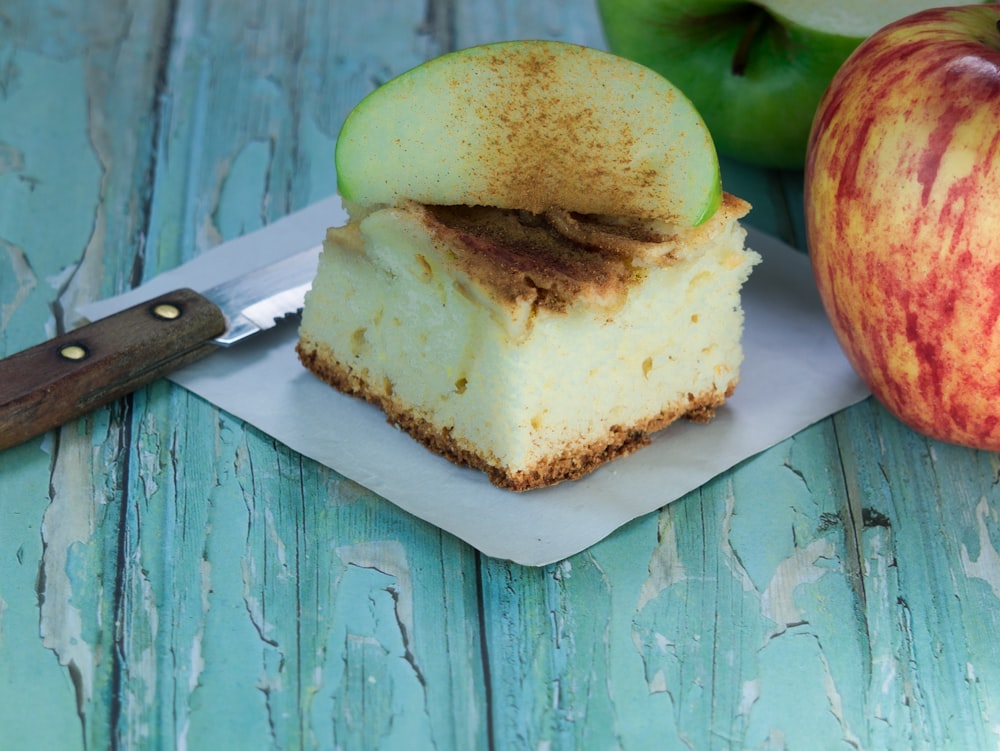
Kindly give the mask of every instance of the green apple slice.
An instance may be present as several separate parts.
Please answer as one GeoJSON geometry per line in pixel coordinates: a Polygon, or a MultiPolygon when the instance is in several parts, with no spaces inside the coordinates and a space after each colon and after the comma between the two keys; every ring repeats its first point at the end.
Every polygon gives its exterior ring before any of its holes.
{"type": "Polygon", "coordinates": [[[717,155],[707,127],[690,101],[664,77],[637,63],[591,48],[551,41],[509,41],[469,48],[437,57],[387,82],[363,99],[346,119],[336,145],[336,162],[339,192],[350,206],[394,205],[406,200],[442,205],[482,205],[540,213],[555,208],[581,213],[657,218],[685,226],[697,225],[712,215],[720,204],[722,188],[717,155]]]}

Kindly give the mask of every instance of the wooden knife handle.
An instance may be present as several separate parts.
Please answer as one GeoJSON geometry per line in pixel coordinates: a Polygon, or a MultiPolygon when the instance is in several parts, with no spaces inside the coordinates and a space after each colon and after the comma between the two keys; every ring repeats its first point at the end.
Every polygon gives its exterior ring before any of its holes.
{"type": "Polygon", "coordinates": [[[217,306],[201,295],[189,289],[181,289],[132,307],[11,356],[0,360],[0,449],[19,444],[125,395],[180,367],[201,358],[217,348],[209,341],[226,330],[225,318],[217,306]]]}

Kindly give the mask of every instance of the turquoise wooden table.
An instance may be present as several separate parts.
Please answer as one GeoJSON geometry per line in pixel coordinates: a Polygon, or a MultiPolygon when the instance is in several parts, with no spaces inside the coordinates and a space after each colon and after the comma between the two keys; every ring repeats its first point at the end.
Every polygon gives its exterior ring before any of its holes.
{"type": "MultiPolygon", "coordinates": [[[[1000,467],[998,456],[931,442],[905,429],[870,399],[824,420],[561,563],[531,569],[486,556],[165,380],[34,441],[0,453],[0,749],[995,749],[1000,747],[1000,467]]],[[[196,0],[6,0],[0,12],[0,354],[10,354],[73,326],[77,305],[126,290],[211,248],[335,192],[331,153],[340,122],[360,97],[393,74],[449,49],[506,38],[543,37],[604,46],[596,12],[589,2],[506,0],[391,2],[196,0]]],[[[726,162],[725,185],[755,204],[749,222],[803,248],[801,174],[768,172],[726,162]]]]}

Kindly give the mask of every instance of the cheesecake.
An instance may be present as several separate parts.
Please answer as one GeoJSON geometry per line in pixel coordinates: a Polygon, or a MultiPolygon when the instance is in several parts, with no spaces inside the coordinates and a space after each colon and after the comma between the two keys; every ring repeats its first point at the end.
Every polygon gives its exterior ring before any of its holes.
{"type": "Polygon", "coordinates": [[[744,246],[745,232],[738,221],[750,207],[728,193],[712,219],[688,232],[650,222],[628,222],[591,217],[544,215],[485,207],[410,205],[380,209],[329,232],[303,315],[297,352],[307,368],[334,387],[375,404],[397,425],[430,450],[454,462],[481,470],[499,487],[521,491],[579,478],[606,462],[645,446],[653,433],[682,417],[704,423],[733,392],[739,379],[743,322],[740,291],[758,257],[744,246]]]}
{"type": "Polygon", "coordinates": [[[482,474],[498,487],[521,492],[573,480],[649,443],[654,433],[683,418],[704,423],[733,393],[739,380],[743,323],[740,293],[759,256],[745,246],[746,202],[723,191],[715,147],[700,115],[674,85],[643,66],[601,51],[558,42],[528,40],[487,45],[444,55],[383,84],[355,107],[340,130],[336,151],[338,187],[350,220],[328,231],[315,280],[305,302],[297,350],[304,367],[343,393],[367,400],[428,450],[482,474]]]}

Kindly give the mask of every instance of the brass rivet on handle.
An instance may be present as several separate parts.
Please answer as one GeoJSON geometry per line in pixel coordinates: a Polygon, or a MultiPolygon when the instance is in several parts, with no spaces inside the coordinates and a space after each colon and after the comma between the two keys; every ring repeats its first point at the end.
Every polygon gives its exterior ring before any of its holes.
{"type": "Polygon", "coordinates": [[[159,318],[166,320],[175,320],[181,316],[181,312],[180,308],[173,304],[169,303],[159,303],[152,309],[152,313],[159,318]]]}
{"type": "Polygon", "coordinates": [[[87,357],[88,353],[87,349],[83,346],[78,344],[70,344],[63,347],[59,350],[59,355],[68,360],[77,361],[82,360],[87,357]]]}

